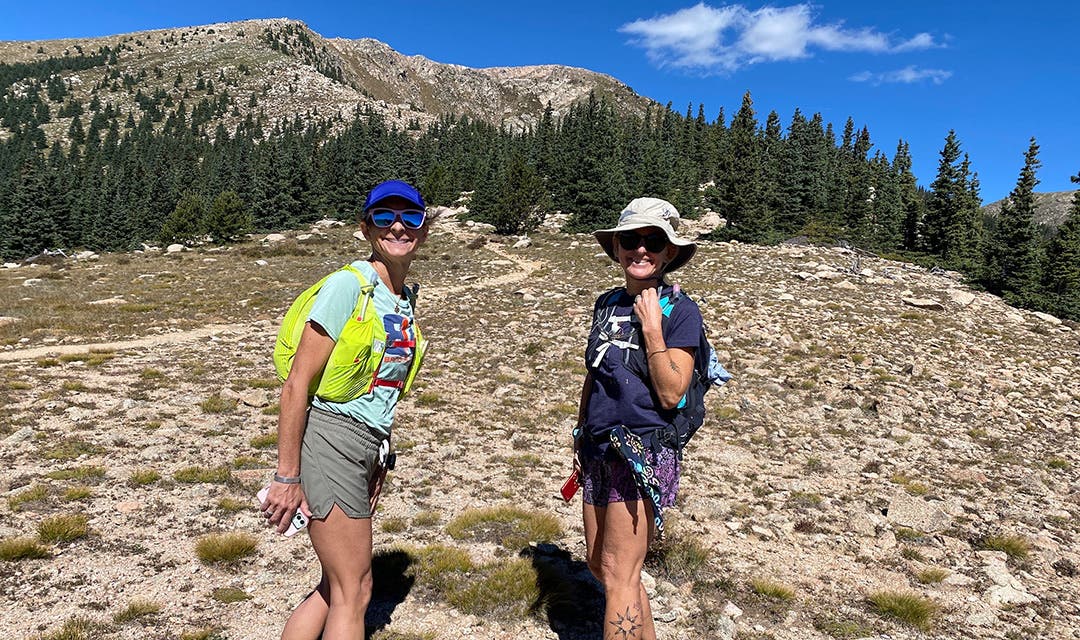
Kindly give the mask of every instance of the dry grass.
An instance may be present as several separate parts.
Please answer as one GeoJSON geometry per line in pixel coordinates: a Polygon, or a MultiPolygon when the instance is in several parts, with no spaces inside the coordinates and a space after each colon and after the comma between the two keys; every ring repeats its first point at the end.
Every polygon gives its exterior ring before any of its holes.
{"type": "Polygon", "coordinates": [[[767,599],[783,602],[789,602],[795,600],[795,593],[793,589],[785,585],[768,579],[760,578],[755,578],[750,581],[750,587],[751,591],[767,599]]]}
{"type": "Polygon", "coordinates": [[[556,518],[548,513],[530,512],[514,507],[494,507],[482,509],[468,510],[452,520],[446,527],[447,533],[455,539],[494,542],[508,549],[517,550],[530,542],[549,541],[556,539],[562,535],[562,530],[556,518]]]}
{"type": "Polygon", "coordinates": [[[7,539],[0,542],[0,560],[13,561],[32,559],[41,559],[51,557],[51,551],[37,540],[30,537],[21,537],[19,538],[7,539]]]}
{"type": "Polygon", "coordinates": [[[923,584],[936,584],[942,582],[950,573],[948,570],[934,567],[919,570],[915,575],[916,579],[923,584]]]}
{"type": "Polygon", "coordinates": [[[878,613],[895,619],[910,626],[924,630],[929,629],[938,611],[938,606],[928,599],[915,593],[892,591],[878,591],[868,596],[868,601],[878,613]]]}
{"type": "Polygon", "coordinates": [[[129,485],[134,486],[143,486],[153,484],[161,479],[161,475],[158,471],[151,469],[140,469],[132,472],[128,480],[129,485]]]}
{"type": "Polygon", "coordinates": [[[200,561],[206,564],[234,564],[256,552],[258,544],[256,537],[246,533],[226,533],[222,534],[211,534],[201,537],[196,544],[196,554],[200,561]]]}
{"type": "Polygon", "coordinates": [[[82,481],[91,480],[98,480],[106,477],[106,469],[100,466],[86,465],[68,469],[56,470],[48,472],[46,476],[52,479],[59,480],[77,479],[82,481]]]}
{"type": "Polygon", "coordinates": [[[1031,546],[1027,539],[1021,536],[1011,535],[992,535],[979,540],[976,546],[980,549],[1000,551],[1005,552],[1007,556],[1011,559],[1019,561],[1023,561],[1027,559],[1031,549],[1031,546]]]}
{"type": "Polygon", "coordinates": [[[214,589],[211,593],[211,597],[215,600],[226,604],[244,601],[251,599],[251,595],[241,589],[229,587],[222,587],[214,589]]]}
{"type": "Polygon", "coordinates": [[[177,482],[186,483],[198,483],[223,484],[232,480],[232,473],[228,466],[222,466],[210,468],[199,466],[194,466],[181,469],[172,475],[177,482]]]}
{"type": "Polygon", "coordinates": [[[94,640],[104,637],[108,629],[105,625],[84,616],[73,616],[64,622],[61,628],[49,633],[37,636],[37,640],[94,640]]]}
{"type": "Polygon", "coordinates": [[[49,489],[44,485],[35,485],[30,488],[8,498],[8,505],[12,512],[20,511],[24,506],[45,500],[49,494],[49,489]]]}
{"type": "Polygon", "coordinates": [[[136,620],[156,615],[162,611],[163,606],[153,601],[142,599],[132,601],[123,609],[117,612],[113,616],[113,622],[117,624],[122,624],[136,620]]]}
{"type": "Polygon", "coordinates": [[[47,519],[39,523],[37,530],[40,540],[47,543],[57,543],[68,542],[89,536],[88,517],[84,514],[62,514],[47,519]]]}

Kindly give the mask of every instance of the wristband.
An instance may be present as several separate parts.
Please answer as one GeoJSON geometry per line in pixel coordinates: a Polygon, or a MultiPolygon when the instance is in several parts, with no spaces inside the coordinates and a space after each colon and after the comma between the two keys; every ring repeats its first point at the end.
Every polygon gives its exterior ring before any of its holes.
{"type": "Polygon", "coordinates": [[[664,348],[647,353],[647,359],[649,358],[653,355],[660,353],[666,352],[669,350],[666,348],[664,348]]]}
{"type": "Polygon", "coordinates": [[[273,481],[283,484],[301,484],[301,478],[297,476],[298,477],[292,477],[282,476],[275,473],[273,477],[273,481]]]}

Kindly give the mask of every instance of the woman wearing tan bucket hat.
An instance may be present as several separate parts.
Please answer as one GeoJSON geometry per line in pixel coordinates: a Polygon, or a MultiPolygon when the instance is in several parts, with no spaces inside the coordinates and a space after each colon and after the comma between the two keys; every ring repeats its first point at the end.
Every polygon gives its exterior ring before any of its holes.
{"type": "Polygon", "coordinates": [[[587,375],[583,385],[577,427],[574,431],[575,468],[583,488],[583,514],[588,566],[604,587],[606,599],[603,625],[605,638],[655,639],[655,631],[648,597],[639,579],[650,540],[663,533],[662,508],[673,505],[679,484],[679,460],[675,451],[660,441],[659,430],[670,422],[690,384],[695,354],[702,331],[702,317],[696,303],[665,281],[665,275],[688,263],[697,245],[675,234],[680,214],[669,202],[655,198],[638,198],[627,204],[616,227],[593,232],[599,244],[623,271],[625,285],[606,292],[596,300],[586,355],[587,375]]]}

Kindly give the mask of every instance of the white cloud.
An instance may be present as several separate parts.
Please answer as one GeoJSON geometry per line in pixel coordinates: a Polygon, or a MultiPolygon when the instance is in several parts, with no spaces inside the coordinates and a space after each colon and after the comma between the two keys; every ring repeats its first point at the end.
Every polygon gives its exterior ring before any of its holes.
{"type": "Polygon", "coordinates": [[[936,69],[920,69],[914,66],[908,66],[901,69],[891,71],[876,73],[865,71],[857,73],[849,77],[850,81],[870,83],[876,86],[887,83],[896,83],[909,84],[927,81],[940,85],[952,75],[951,71],[936,69]]]}
{"type": "Polygon", "coordinates": [[[657,65],[713,71],[731,71],[755,63],[797,59],[811,56],[814,49],[849,52],[896,53],[940,46],[929,33],[920,33],[905,41],[894,43],[890,37],[871,28],[847,29],[841,24],[815,24],[810,4],[799,4],[787,7],[765,7],[752,11],[741,5],[726,5],[716,8],[701,2],[695,6],[649,19],[640,19],[623,25],[618,31],[632,35],[631,43],[644,48],[650,60],[657,65]]]}

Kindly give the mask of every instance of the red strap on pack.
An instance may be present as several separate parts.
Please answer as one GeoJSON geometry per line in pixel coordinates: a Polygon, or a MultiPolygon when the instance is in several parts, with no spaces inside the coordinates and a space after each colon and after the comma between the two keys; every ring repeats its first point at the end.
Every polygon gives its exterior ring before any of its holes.
{"type": "Polygon", "coordinates": [[[415,348],[415,340],[398,340],[391,342],[389,346],[392,348],[415,348]]]}
{"type": "Polygon", "coordinates": [[[405,384],[405,380],[397,380],[397,381],[375,378],[372,383],[372,387],[378,386],[382,386],[395,388],[400,389],[404,388],[405,384]]]}

